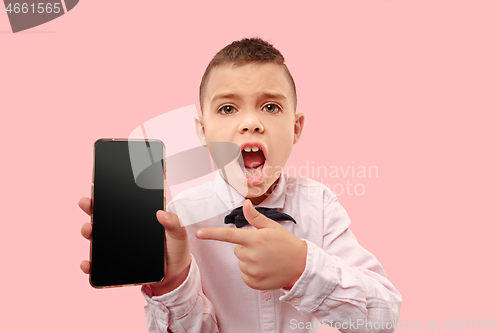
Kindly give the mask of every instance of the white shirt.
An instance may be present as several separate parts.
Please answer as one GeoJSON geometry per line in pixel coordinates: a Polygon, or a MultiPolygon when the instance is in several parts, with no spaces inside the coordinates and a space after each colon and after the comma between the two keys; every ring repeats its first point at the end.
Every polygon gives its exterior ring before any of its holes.
{"type": "MultiPolygon", "coordinates": [[[[332,191],[325,186],[313,180],[282,175],[274,191],[258,206],[274,208],[292,216],[297,222],[286,221],[280,223],[297,237],[305,241],[307,245],[306,269],[291,290],[275,290],[261,291],[250,288],[243,282],[237,259],[233,252],[235,244],[209,240],[200,240],[195,237],[196,229],[204,227],[220,227],[235,228],[235,225],[224,225],[224,216],[244,202],[244,198],[218,175],[214,181],[181,193],[167,205],[167,211],[176,212],[187,229],[191,254],[191,263],[188,278],[176,289],[161,296],[152,296],[150,286],[143,286],[142,292],[146,300],[145,311],[149,332],[219,332],[223,333],[290,332],[317,332],[320,323],[327,324],[344,332],[392,332],[396,326],[402,299],[400,294],[389,281],[376,257],[360,246],[349,228],[350,219],[332,191]],[[200,216],[223,204],[227,209],[224,213],[198,223],[200,216]]],[[[243,228],[255,228],[249,224],[243,228]]]]}

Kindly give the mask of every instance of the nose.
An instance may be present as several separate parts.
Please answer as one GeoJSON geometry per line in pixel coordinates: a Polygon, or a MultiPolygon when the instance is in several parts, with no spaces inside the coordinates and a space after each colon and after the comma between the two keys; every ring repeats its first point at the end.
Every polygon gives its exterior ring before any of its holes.
{"type": "Polygon", "coordinates": [[[255,133],[263,133],[264,131],[264,127],[262,123],[258,118],[256,115],[246,115],[239,126],[239,132],[242,134],[246,132],[255,133]]]}

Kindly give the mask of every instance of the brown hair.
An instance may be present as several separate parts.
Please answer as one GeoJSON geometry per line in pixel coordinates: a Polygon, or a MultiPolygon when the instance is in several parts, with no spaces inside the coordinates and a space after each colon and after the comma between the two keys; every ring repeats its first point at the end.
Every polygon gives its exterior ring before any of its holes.
{"type": "Polygon", "coordinates": [[[221,65],[232,64],[236,66],[244,65],[251,62],[260,63],[274,63],[283,65],[285,72],[288,77],[293,91],[294,103],[295,109],[297,104],[297,100],[295,84],[293,78],[284,62],[284,57],[273,45],[259,38],[245,38],[239,41],[235,41],[225,47],[216,54],[207,67],[201,81],[199,94],[200,100],[200,106],[203,110],[203,100],[210,72],[214,68],[221,65]]]}

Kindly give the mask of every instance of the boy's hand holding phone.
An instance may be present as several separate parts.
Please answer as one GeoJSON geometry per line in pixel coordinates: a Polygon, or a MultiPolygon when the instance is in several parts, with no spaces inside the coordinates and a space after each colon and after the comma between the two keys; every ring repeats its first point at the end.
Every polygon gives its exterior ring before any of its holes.
{"type": "Polygon", "coordinates": [[[280,224],[268,218],[257,211],[249,200],[245,200],[243,207],[243,212],[248,222],[257,229],[209,228],[198,229],[196,235],[199,239],[223,241],[235,244],[234,253],[238,259],[243,281],[253,289],[264,290],[283,288],[290,289],[302,274],[305,268],[307,252],[307,246],[305,242],[298,238],[280,224]]]}
{"type": "MultiPolygon", "coordinates": [[[[154,296],[159,296],[173,290],[182,284],[188,275],[190,262],[190,256],[188,239],[186,229],[180,225],[177,215],[159,210],[156,215],[159,222],[164,226],[167,246],[166,257],[166,270],[164,280],[158,283],[151,284],[154,296]]],[[[90,216],[92,212],[91,198],[85,197],[80,199],[78,204],[83,211],[90,216]]],[[[82,236],[89,240],[92,238],[92,225],[89,223],[84,223],[81,229],[82,236]]],[[[88,260],[84,260],[80,266],[82,270],[85,274],[89,274],[91,264],[88,260]]]]}

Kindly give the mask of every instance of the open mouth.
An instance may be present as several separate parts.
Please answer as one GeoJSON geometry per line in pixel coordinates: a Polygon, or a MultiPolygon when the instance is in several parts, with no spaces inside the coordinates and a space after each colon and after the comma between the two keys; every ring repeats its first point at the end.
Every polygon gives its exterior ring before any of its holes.
{"type": "Polygon", "coordinates": [[[265,163],[266,159],[264,153],[260,147],[253,145],[248,145],[243,148],[241,154],[242,158],[238,159],[239,164],[245,175],[248,181],[260,181],[263,175],[263,170],[265,163]]]}

